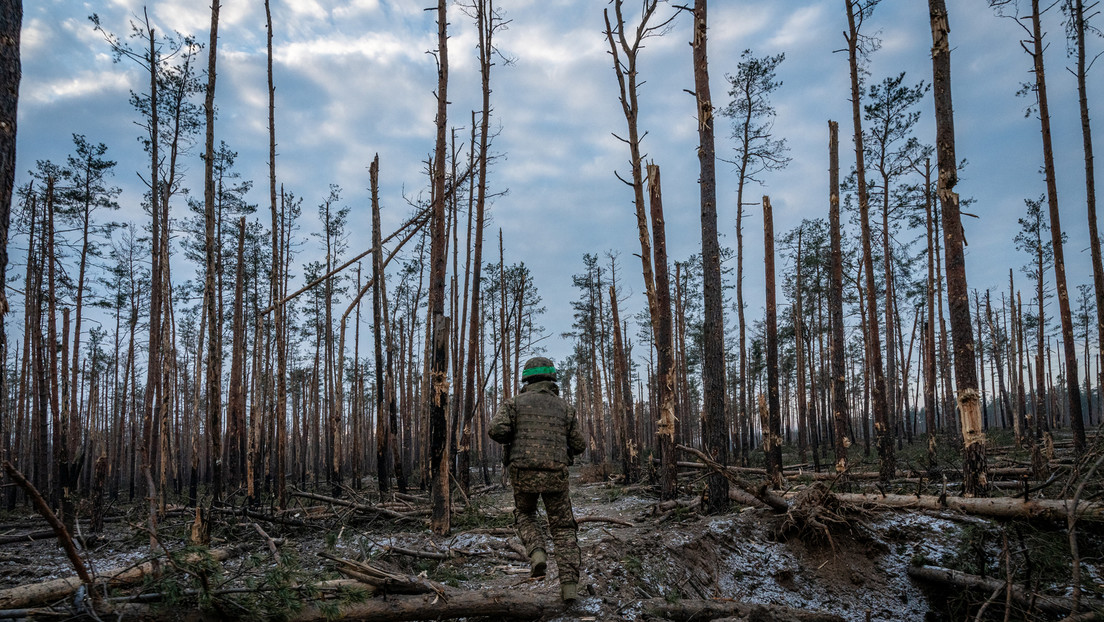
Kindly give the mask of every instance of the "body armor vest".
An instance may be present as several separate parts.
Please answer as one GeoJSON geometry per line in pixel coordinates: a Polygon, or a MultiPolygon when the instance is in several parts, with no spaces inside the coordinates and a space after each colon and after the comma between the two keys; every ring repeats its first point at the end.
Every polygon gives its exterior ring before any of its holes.
{"type": "Polygon", "coordinates": [[[563,400],[551,392],[539,391],[524,391],[513,399],[516,412],[516,425],[510,457],[511,465],[524,469],[557,470],[569,465],[567,426],[568,410],[563,400]]]}

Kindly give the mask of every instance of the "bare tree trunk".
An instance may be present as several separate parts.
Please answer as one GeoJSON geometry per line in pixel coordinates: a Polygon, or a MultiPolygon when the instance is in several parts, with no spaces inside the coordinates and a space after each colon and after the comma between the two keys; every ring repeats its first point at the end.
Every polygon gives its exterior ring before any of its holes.
{"type": "Polygon", "coordinates": [[[831,267],[829,294],[830,353],[831,359],[830,363],[832,407],[834,436],[833,442],[836,472],[842,476],[849,470],[847,451],[850,442],[847,437],[848,407],[846,393],[846,375],[842,296],[843,288],[839,187],[838,122],[829,121],[830,180],[829,184],[831,267]]]}
{"type": "Polygon", "coordinates": [[[433,205],[430,268],[430,283],[428,293],[428,314],[433,342],[432,357],[429,363],[429,395],[430,458],[432,510],[431,527],[439,536],[450,533],[449,440],[447,413],[448,387],[447,377],[449,320],[444,314],[444,294],[446,261],[445,212],[446,198],[445,193],[448,63],[446,0],[438,0],[437,11],[438,33],[438,75],[435,155],[433,163],[433,205]]]}
{"type": "MultiPolygon", "coordinates": [[[[237,260],[235,280],[235,295],[233,307],[233,342],[229,383],[227,416],[229,424],[229,462],[233,482],[238,485],[243,480],[246,469],[245,461],[247,456],[244,371],[245,363],[246,337],[244,288],[245,274],[244,268],[245,258],[244,252],[246,229],[245,217],[243,215],[239,221],[237,260]]],[[[254,373],[260,372],[255,369],[254,373]]]]}
{"type": "MultiPolygon", "coordinates": [[[[6,283],[6,273],[8,261],[8,242],[16,164],[17,113],[19,89],[21,77],[20,42],[22,18],[22,0],[4,0],[0,5],[0,86],[0,134],[0,283],[6,283]]],[[[6,373],[0,375],[0,434],[8,435],[11,430],[2,429],[4,421],[15,419],[9,408],[7,377],[6,373]]],[[[7,343],[4,319],[9,309],[5,288],[0,287],[0,361],[7,361],[7,343]]],[[[0,459],[8,459],[7,444],[0,449],[0,459]]],[[[14,502],[14,493],[8,497],[14,502]]]]}
{"type": "MultiPolygon", "coordinates": [[[[208,53],[207,83],[205,101],[206,127],[204,169],[204,207],[206,268],[204,294],[204,301],[208,319],[207,392],[207,432],[210,443],[210,460],[213,499],[217,502],[221,499],[223,478],[221,426],[221,376],[222,362],[221,339],[221,319],[218,314],[216,287],[216,251],[214,157],[215,153],[214,134],[214,100],[216,80],[216,65],[220,0],[211,0],[211,20],[208,53]]],[[[194,381],[199,383],[198,374],[194,381]]]]}
{"type": "MultiPolygon", "coordinates": [[[[1043,34],[1041,29],[1039,0],[1032,0],[1032,29],[1034,70],[1043,144],[1044,174],[1046,181],[1054,261],[1055,278],[1061,322],[1066,371],[1065,378],[1071,425],[1073,431],[1075,449],[1079,454],[1085,450],[1086,443],[1074,333],[1064,261],[1063,234],[1061,225],[1057,189],[1043,56],[1043,34]]],[[[1093,240],[1090,246],[1097,245],[1099,241],[1093,240]]]]}
{"type": "Polygon", "coordinates": [[[766,455],[767,474],[775,490],[780,490],[782,482],[782,428],[779,399],[778,345],[777,324],[777,311],[775,287],[774,244],[773,215],[769,196],[763,196],[764,240],[764,250],[766,305],[765,318],[766,328],[767,407],[768,415],[764,432],[764,448],[766,455]]]}
{"type": "Polygon", "coordinates": [[[275,373],[274,413],[276,430],[275,449],[275,485],[277,506],[284,510],[287,504],[286,487],[286,445],[287,389],[286,380],[287,350],[285,326],[285,309],[282,300],[284,277],[282,262],[284,255],[282,244],[282,219],[278,211],[276,187],[276,157],[275,115],[275,89],[273,79],[273,30],[269,0],[265,0],[267,36],[267,53],[269,144],[269,177],[270,207],[272,223],[272,301],[275,306],[273,327],[277,362],[275,373]]]}
{"type": "Polygon", "coordinates": [[[925,423],[927,434],[927,455],[929,468],[934,469],[936,462],[936,433],[937,429],[936,414],[936,381],[935,298],[935,272],[936,252],[934,247],[935,233],[933,218],[933,205],[931,193],[931,166],[930,157],[925,160],[925,208],[927,231],[927,271],[925,340],[924,385],[925,423]]]}
{"type": "MultiPolygon", "coordinates": [[[[717,464],[728,465],[728,439],[724,399],[725,379],[723,301],[717,221],[714,130],[714,109],[710,95],[707,50],[707,0],[695,0],[693,13],[694,17],[693,60],[699,139],[700,186],[703,286],[704,291],[703,404],[702,420],[703,448],[717,464]]],[[[711,472],[707,479],[708,493],[703,501],[703,510],[714,513],[723,512],[728,506],[728,481],[722,474],[711,472]]],[[[777,381],[773,389],[777,400],[777,381]]]]}
{"type": "Polygon", "coordinates": [[[616,29],[611,24],[608,10],[604,11],[606,34],[614,61],[614,69],[618,82],[622,109],[627,122],[628,138],[623,140],[629,145],[633,191],[641,253],[642,270],[651,323],[651,330],[658,357],[655,373],[655,402],[658,406],[656,434],[661,453],[660,482],[662,499],[673,499],[676,493],[676,458],[674,451],[675,418],[672,374],[674,368],[669,284],[667,274],[666,241],[662,218],[662,197],[659,185],[659,167],[648,165],[650,208],[653,220],[650,236],[648,223],[649,211],[644,199],[643,162],[640,149],[641,138],[638,127],[639,107],[637,96],[637,55],[645,38],[661,31],[670,20],[655,26],[647,25],[657,6],[656,0],[647,0],[642,6],[641,19],[631,43],[626,34],[622,10],[622,0],[614,0],[616,29]],[[653,251],[653,238],[658,248],[653,251]],[[663,272],[661,286],[659,273],[663,272]],[[656,176],[652,182],[652,169],[656,176]]]}
{"type": "Polygon", "coordinates": [[[660,170],[656,164],[648,164],[647,168],[655,267],[655,306],[658,312],[657,323],[659,329],[655,336],[657,359],[656,381],[659,404],[659,414],[656,430],[662,464],[660,476],[661,498],[665,500],[676,496],[677,472],[675,443],[674,366],[673,339],[664,214],[663,216],[660,170]]]}
{"type": "Polygon", "coordinates": [[[395,466],[391,460],[392,453],[390,445],[393,437],[389,428],[390,420],[385,414],[388,402],[385,378],[385,371],[383,349],[383,335],[387,320],[387,311],[384,305],[380,284],[385,281],[383,266],[380,226],[378,191],[378,153],[370,166],[370,180],[372,194],[373,280],[376,285],[373,289],[373,339],[375,355],[376,413],[376,468],[378,487],[381,494],[389,493],[391,475],[395,466]]]}
{"type": "Polygon", "coordinates": [[[887,482],[892,479],[895,467],[893,432],[889,424],[878,312],[877,295],[873,271],[873,260],[869,219],[869,202],[865,170],[861,116],[861,93],[858,74],[860,29],[864,15],[864,7],[858,5],[858,0],[845,0],[847,9],[849,30],[846,37],[848,44],[850,69],[858,199],[861,230],[862,257],[866,294],[868,355],[872,374],[871,391],[874,425],[883,480],[887,482]]]}
{"type": "Polygon", "coordinates": [[[805,464],[807,455],[808,437],[815,429],[815,423],[810,423],[806,393],[805,342],[804,312],[802,290],[803,286],[802,277],[803,249],[802,242],[803,226],[798,228],[796,257],[795,261],[794,302],[792,308],[792,319],[795,335],[795,360],[798,428],[798,460],[805,464]]]}
{"type": "Polygon", "coordinates": [[[988,488],[985,437],[979,404],[977,373],[974,363],[974,348],[964,256],[964,235],[960,217],[958,196],[954,189],[957,182],[957,169],[951,88],[949,32],[948,17],[944,0],[929,0],[932,35],[933,83],[936,111],[938,166],[939,170],[938,193],[943,215],[948,294],[955,359],[955,377],[963,440],[965,446],[963,491],[966,496],[985,496],[988,488]]]}
{"type": "MultiPolygon", "coordinates": [[[[1095,294],[1098,344],[1104,344],[1104,262],[1102,258],[1096,211],[1094,160],[1091,125],[1089,114],[1086,80],[1088,68],[1086,63],[1085,34],[1087,26],[1084,13],[1083,0],[1073,0],[1072,4],[1076,47],[1077,68],[1075,74],[1077,81],[1085,167],[1086,197],[1089,243],[1093,272],[1093,282],[1095,294]]],[[[1100,379],[1097,386],[1104,387],[1104,364],[1098,371],[1100,379]]],[[[1090,373],[1086,364],[1086,377],[1090,373]]],[[[1086,392],[1091,400],[1091,392],[1086,392]]]]}

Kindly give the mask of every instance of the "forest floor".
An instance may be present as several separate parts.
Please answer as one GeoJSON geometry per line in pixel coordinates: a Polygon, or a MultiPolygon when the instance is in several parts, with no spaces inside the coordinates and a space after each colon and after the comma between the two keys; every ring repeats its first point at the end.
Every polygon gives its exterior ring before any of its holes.
{"type": "MultiPolygon", "coordinates": [[[[435,536],[424,518],[429,497],[415,495],[381,501],[379,493],[362,491],[355,499],[360,509],[294,496],[295,510],[282,515],[284,523],[218,512],[210,520],[211,549],[236,547],[239,553],[215,569],[197,571],[181,562],[193,575],[173,580],[173,573],[112,593],[120,601],[145,592],[145,600],[171,604],[168,608],[153,609],[162,620],[205,611],[214,619],[235,615],[268,619],[289,615],[320,594],[296,588],[342,577],[339,560],[351,560],[402,577],[468,592],[501,593],[550,604],[538,617],[545,620],[648,620],[681,619],[658,614],[652,604],[715,600],[823,613],[848,621],[961,620],[967,610],[971,619],[985,595],[915,581],[906,572],[918,560],[944,567],[990,566],[990,574],[997,573],[1003,524],[948,512],[856,510],[842,515],[827,537],[779,537],[783,516],[767,508],[734,506],[727,514],[707,516],[696,511],[693,493],[704,484],[705,471],[691,472],[679,481],[686,494],[675,507],[661,505],[649,487],[624,487],[609,481],[593,481],[593,466],[572,467],[572,501],[577,519],[584,567],[579,600],[567,609],[559,606],[558,570],[552,553],[546,578],[533,579],[512,529],[512,495],[496,473],[494,485],[476,486],[462,511],[453,514],[451,536],[435,536]],[[368,506],[406,509],[387,517],[364,509],[368,506]],[[206,596],[194,596],[207,575],[206,596]],[[271,550],[278,544],[279,564],[271,550]]],[[[3,608],[4,589],[73,575],[73,568],[54,538],[43,538],[0,545],[0,620],[28,615],[3,608]]],[[[104,532],[80,552],[95,572],[134,565],[149,558],[150,541],[141,506],[116,511],[104,532]]],[[[1104,531],[1098,523],[1082,531],[1082,571],[1098,597],[1104,593],[1104,531]]],[[[1043,569],[1050,554],[1039,546],[1062,546],[1063,525],[1018,526],[1015,535],[1043,569]]],[[[193,511],[182,508],[162,518],[158,531],[161,544],[171,551],[185,551],[193,511]]],[[[45,523],[28,509],[0,515],[0,535],[44,529],[45,523]]],[[[1018,611],[1008,619],[1056,620],[1062,617],[1018,611]]],[[[775,617],[751,615],[729,619],[788,619],[775,611],[775,617]]],[[[346,596],[327,610],[356,600],[346,596]]],[[[1003,619],[1003,601],[993,608],[1003,619]]],[[[501,614],[468,619],[504,619],[501,614]]],[[[69,597],[60,609],[73,609],[69,597]]]]}

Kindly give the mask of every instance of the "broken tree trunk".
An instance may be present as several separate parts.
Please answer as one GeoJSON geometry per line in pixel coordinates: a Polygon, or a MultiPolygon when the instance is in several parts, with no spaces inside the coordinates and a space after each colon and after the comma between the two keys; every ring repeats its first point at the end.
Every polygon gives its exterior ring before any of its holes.
{"type": "MultiPolygon", "coordinates": [[[[492,619],[533,620],[564,612],[564,607],[557,594],[538,595],[522,590],[494,590],[462,591],[451,589],[445,595],[423,594],[409,596],[389,595],[385,598],[372,598],[363,602],[338,605],[336,611],[327,603],[311,603],[286,619],[292,622],[319,622],[336,619],[364,622],[385,622],[421,620],[440,620],[475,617],[492,619]]],[[[129,604],[116,607],[112,613],[131,619],[156,620],[174,620],[180,613],[171,609],[141,604],[129,604]]]]}
{"type": "MultiPolygon", "coordinates": [[[[933,566],[910,566],[907,574],[914,578],[987,592],[1004,591],[1007,587],[1012,600],[1021,605],[1033,607],[1043,611],[1054,613],[1068,613],[1073,610],[1074,602],[1072,598],[1033,593],[1015,585],[1009,586],[1004,580],[974,575],[951,569],[933,566]]],[[[1104,603],[1096,603],[1097,607],[1104,606],[1104,603]]]]}
{"type": "Polygon", "coordinates": [[[745,482],[729,469],[711,459],[702,451],[682,445],[675,445],[676,449],[696,455],[700,459],[708,466],[725,477],[732,484],[750,494],[774,510],[780,512],[787,512],[790,508],[789,504],[785,499],[769,490],[764,486],[757,487],[745,482]]]}
{"type": "MultiPolygon", "coordinates": [[[[75,592],[83,583],[78,576],[51,580],[41,583],[31,584],[0,590],[0,609],[10,609],[28,607],[56,601],[67,597],[75,592]]],[[[116,586],[136,583],[153,573],[154,562],[150,561],[137,566],[112,569],[95,575],[91,582],[98,584],[103,582],[109,586],[116,586]]],[[[231,548],[209,550],[210,556],[216,561],[224,561],[239,553],[243,549],[231,548]]]]}
{"type": "MultiPolygon", "coordinates": [[[[1060,521],[1067,521],[1067,501],[1045,499],[1027,500],[1007,497],[991,498],[950,497],[905,495],[855,494],[835,493],[836,498],[842,503],[866,506],[937,510],[951,510],[994,518],[1029,518],[1060,521]]],[[[1079,503],[1078,508],[1078,520],[1097,522],[1104,522],[1104,503],[1079,503]]]]}

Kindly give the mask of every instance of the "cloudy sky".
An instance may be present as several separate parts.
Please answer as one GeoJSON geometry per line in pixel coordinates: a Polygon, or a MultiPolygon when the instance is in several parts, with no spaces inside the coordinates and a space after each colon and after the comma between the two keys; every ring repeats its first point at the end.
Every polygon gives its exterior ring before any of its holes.
{"type": "MultiPolygon", "coordinates": [[[[500,156],[490,177],[491,191],[501,193],[491,208],[488,240],[503,231],[508,263],[523,261],[531,267],[548,311],[542,322],[556,335],[571,325],[572,274],[582,272],[582,254],[618,252],[628,315],[644,305],[631,191],[614,176],[628,171],[628,148],[613,136],[625,131],[603,23],[604,0],[497,0],[509,24],[495,42],[512,63],[497,63],[492,78],[496,151],[500,156]]],[[[404,196],[417,196],[427,186],[423,162],[433,149],[436,27],[430,0],[273,0],[279,183],[304,198],[303,236],[315,227],[315,207],[337,183],[351,212],[350,252],[368,249],[368,164],[379,153],[386,230],[403,220],[408,210],[404,196]]],[[[40,158],[64,163],[74,132],[109,146],[109,156],[119,161],[115,183],[123,187],[124,218],[137,218],[141,171],[145,166],[128,92],[143,89],[141,72],[134,63],[113,63],[108,46],[87,19],[97,12],[105,29],[122,35],[145,7],[155,27],[208,38],[209,6],[205,2],[152,0],[37,0],[25,3],[22,42],[23,73],[18,125],[20,181],[40,158]]],[[[718,108],[729,103],[725,75],[735,72],[742,49],[759,55],[786,53],[778,74],[784,85],[772,97],[778,113],[774,133],[790,142],[792,163],[748,191],[751,197],[770,194],[779,236],[806,218],[827,218],[827,120],[841,123],[841,161],[852,162],[844,0],[714,0],[710,4],[709,58],[713,99],[718,108]]],[[[1026,263],[1013,244],[1025,200],[1044,193],[1038,120],[1023,114],[1028,101],[1014,94],[1030,78],[1030,59],[1020,47],[1025,32],[1012,20],[996,18],[983,0],[949,1],[958,156],[970,162],[958,189],[978,218],[966,220],[970,287],[1007,289],[1007,269],[1026,263]]],[[[681,14],[665,37],[650,39],[640,56],[642,129],[648,131],[644,150],[662,169],[670,258],[683,260],[700,249],[697,140],[688,13],[681,14]]],[[[267,152],[264,2],[223,0],[220,28],[216,137],[240,153],[238,169],[256,182],[250,201],[267,205],[267,152]]],[[[1070,289],[1090,280],[1083,165],[1076,92],[1059,12],[1046,15],[1049,84],[1070,289]]],[[[884,0],[866,27],[883,42],[869,65],[873,82],[905,70],[907,82],[930,81],[930,34],[926,1],[884,0]]],[[[466,136],[480,96],[474,21],[450,2],[450,122],[466,136]]],[[[746,220],[746,292],[749,320],[763,315],[762,221],[758,206],[749,206],[746,220]]],[[[731,164],[717,163],[721,244],[735,246],[735,177],[731,164]]],[[[186,184],[202,196],[202,167],[197,150],[189,156],[186,184]]],[[[717,126],[717,156],[732,158],[731,126],[722,117],[717,126]]],[[[931,99],[925,101],[918,136],[930,144],[934,133],[931,99]]],[[[1090,107],[1104,99],[1104,80],[1090,80],[1090,107]]],[[[555,358],[568,353],[571,346],[556,336],[546,345],[555,358]]],[[[638,1],[625,3],[634,24],[638,1]]],[[[677,11],[664,3],[661,19],[677,11]]],[[[316,258],[308,244],[301,258],[316,258]]],[[[1102,49],[1097,37],[1091,55],[1102,49]]]]}

